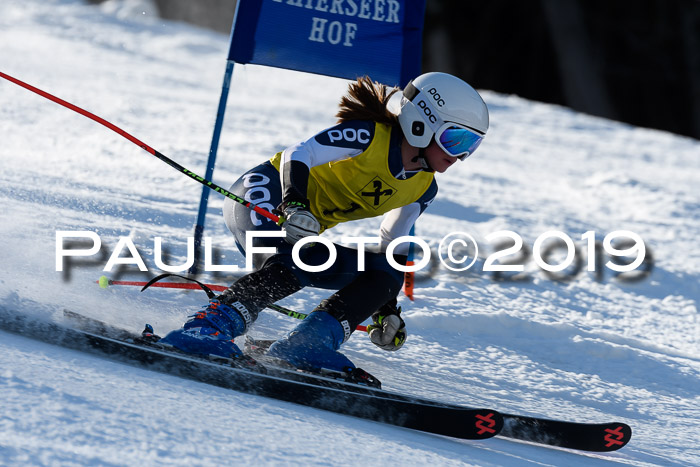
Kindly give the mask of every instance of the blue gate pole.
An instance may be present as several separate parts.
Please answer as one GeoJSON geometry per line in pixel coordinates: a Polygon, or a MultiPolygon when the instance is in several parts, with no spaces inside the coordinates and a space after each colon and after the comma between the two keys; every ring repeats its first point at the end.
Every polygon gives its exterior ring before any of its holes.
{"type": "MultiPolygon", "coordinates": [[[[205,179],[212,180],[220,136],[223,123],[226,106],[234,64],[233,60],[228,60],[226,67],[214,130],[207,163],[205,179]]],[[[198,274],[201,252],[202,239],[206,216],[210,188],[204,186],[200,200],[199,209],[194,232],[194,262],[189,271],[189,274],[194,275],[198,274]]]]}

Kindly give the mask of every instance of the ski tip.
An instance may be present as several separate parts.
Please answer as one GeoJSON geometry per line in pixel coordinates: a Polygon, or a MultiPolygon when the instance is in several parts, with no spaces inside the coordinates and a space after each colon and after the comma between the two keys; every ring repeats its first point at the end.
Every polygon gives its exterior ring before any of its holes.
{"type": "Polygon", "coordinates": [[[599,451],[604,452],[617,450],[625,446],[631,438],[632,434],[632,430],[630,426],[624,423],[610,423],[608,426],[604,428],[604,434],[601,442],[599,451]]]}
{"type": "Polygon", "coordinates": [[[503,416],[499,412],[489,409],[474,409],[473,427],[471,427],[473,430],[473,439],[483,439],[490,438],[499,434],[504,424],[503,416]]]}
{"type": "Polygon", "coordinates": [[[505,414],[506,424],[501,434],[506,437],[542,444],[577,450],[596,452],[608,452],[620,449],[628,443],[632,435],[632,430],[630,426],[621,422],[612,422],[599,424],[595,423],[581,423],[535,418],[505,414]]]}

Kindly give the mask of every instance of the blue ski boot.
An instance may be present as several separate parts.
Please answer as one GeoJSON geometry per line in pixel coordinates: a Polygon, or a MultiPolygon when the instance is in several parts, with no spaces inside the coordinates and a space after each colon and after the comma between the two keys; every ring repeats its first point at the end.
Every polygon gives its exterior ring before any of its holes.
{"type": "Polygon", "coordinates": [[[173,346],[186,353],[201,355],[214,355],[226,358],[236,358],[243,355],[242,351],[234,343],[234,338],[243,334],[246,329],[246,321],[240,312],[216,300],[212,300],[204,310],[192,315],[182,328],[171,332],[158,342],[173,346]]]}
{"type": "Polygon", "coordinates": [[[345,338],[345,333],[343,327],[336,318],[324,311],[314,311],[285,337],[272,344],[268,351],[267,355],[283,360],[299,369],[315,372],[319,372],[321,368],[341,372],[349,373],[355,370],[355,365],[344,355],[337,351],[345,338]]]}

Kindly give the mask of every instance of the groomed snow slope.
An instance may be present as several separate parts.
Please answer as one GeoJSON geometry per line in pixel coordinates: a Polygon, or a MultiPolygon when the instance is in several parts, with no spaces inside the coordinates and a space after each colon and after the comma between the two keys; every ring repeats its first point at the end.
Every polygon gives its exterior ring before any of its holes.
{"type": "MultiPolygon", "coordinates": [[[[181,380],[0,332],[0,464],[9,465],[203,465],[207,464],[434,465],[700,465],[700,328],[697,309],[700,296],[700,192],[700,142],[667,133],[638,128],[483,90],[493,125],[478,154],[439,176],[439,197],[417,224],[417,234],[434,246],[449,232],[464,231],[476,237],[483,253],[471,271],[456,274],[441,266],[431,277],[421,273],[414,302],[401,299],[410,339],[399,353],[380,352],[359,332],[344,346],[348,356],[393,390],[457,403],[491,407],[507,412],[591,422],[618,420],[633,426],[633,441],[619,452],[597,455],[545,448],[503,439],[467,442],[405,430],[181,380]],[[653,255],[654,267],[649,278],[633,283],[618,281],[607,269],[600,280],[584,270],[568,283],[554,281],[528,260],[526,282],[496,282],[483,270],[484,258],[494,251],[485,236],[503,229],[517,232],[529,247],[546,230],[564,231],[585,252],[584,231],[595,231],[599,240],[614,230],[630,230],[641,236],[653,255]]],[[[56,319],[66,307],[135,331],[148,321],[163,335],[203,303],[204,294],[131,288],[101,289],[94,284],[119,238],[129,236],[154,274],[153,238],[162,236],[172,265],[183,263],[202,187],[108,129],[6,81],[0,79],[0,234],[2,250],[0,308],[42,319],[56,319]],[[97,231],[104,245],[104,256],[75,261],[64,274],[55,271],[56,230],[97,231]]],[[[0,70],[104,117],[191,170],[203,175],[225,64],[228,36],[154,18],[139,2],[108,2],[97,8],[75,0],[0,2],[0,70]]],[[[226,188],[244,171],[292,143],[332,124],[336,105],[347,81],[262,67],[236,65],[214,181],[226,188]]],[[[212,194],[206,232],[217,248],[219,263],[244,264],[220,216],[222,198],[212,194]]],[[[287,317],[263,312],[252,334],[277,337],[296,324],[287,317]]],[[[378,219],[343,225],[324,235],[337,242],[344,235],[375,235],[378,219]]],[[[307,289],[281,303],[307,313],[327,292],[307,289]]],[[[210,274],[205,280],[225,284],[234,277],[210,274]]],[[[132,269],[110,277],[144,279],[132,269]]]]}

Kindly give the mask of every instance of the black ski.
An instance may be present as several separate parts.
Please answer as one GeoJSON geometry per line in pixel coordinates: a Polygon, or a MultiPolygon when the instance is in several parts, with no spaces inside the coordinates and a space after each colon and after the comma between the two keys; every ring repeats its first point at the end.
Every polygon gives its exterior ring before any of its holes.
{"type": "MultiPolygon", "coordinates": [[[[499,435],[506,437],[535,443],[572,449],[599,452],[614,451],[624,446],[631,437],[631,428],[623,423],[580,423],[501,413],[504,423],[499,435]]],[[[332,386],[339,384],[345,389],[356,392],[363,392],[367,387],[342,383],[336,379],[275,367],[265,366],[266,371],[271,372],[280,377],[317,385],[332,386]]],[[[66,315],[88,329],[114,336],[134,339],[134,335],[124,335],[124,331],[101,322],[78,314],[66,311],[66,315]]],[[[244,350],[257,359],[264,359],[264,353],[274,340],[254,339],[246,336],[244,350]]],[[[391,393],[384,393],[407,402],[417,400],[411,397],[391,393]]],[[[246,366],[245,360],[240,366],[246,366]]],[[[483,421],[482,428],[487,428],[483,421]]]]}
{"type": "MultiPolygon", "coordinates": [[[[624,423],[616,422],[599,424],[591,423],[579,423],[508,414],[503,414],[504,424],[501,436],[542,444],[580,450],[604,452],[617,450],[625,446],[631,437],[631,428],[624,423]]],[[[251,339],[246,335],[245,351],[259,359],[273,341],[251,339]]],[[[218,286],[204,284],[191,278],[177,275],[175,276],[197,284],[207,293],[208,298],[214,297],[213,289],[218,286]]],[[[165,278],[174,274],[162,274],[144,285],[144,289],[165,278]]],[[[295,313],[290,310],[279,308],[286,314],[295,313]]]]}
{"type": "MultiPolygon", "coordinates": [[[[501,413],[486,409],[475,409],[422,399],[341,381],[337,379],[258,364],[254,359],[239,361],[214,361],[135,343],[140,338],[132,333],[67,310],[64,314],[82,329],[75,330],[51,323],[32,323],[30,337],[71,348],[102,353],[114,358],[140,363],[148,368],[244,392],[261,395],[363,418],[463,439],[485,439],[496,435],[541,444],[579,450],[602,452],[617,450],[626,445],[631,437],[631,428],[622,422],[602,423],[580,423],[501,413]]],[[[13,312],[6,317],[0,316],[0,328],[26,335],[24,321],[13,312]]],[[[270,342],[251,340],[245,348],[262,351],[270,342]]]]}
{"type": "MultiPolygon", "coordinates": [[[[149,369],[238,391],[262,396],[421,431],[463,439],[484,439],[496,436],[503,426],[503,417],[495,410],[464,407],[396,394],[367,386],[352,384],[330,378],[258,365],[251,368],[232,366],[230,362],[219,362],[162,349],[136,341],[137,336],[121,330],[118,336],[109,336],[116,329],[102,323],[103,331],[68,328],[55,323],[32,321],[30,326],[19,313],[3,313],[0,308],[0,328],[39,340],[73,349],[95,353],[117,360],[135,364],[149,369]]],[[[82,327],[99,325],[84,317],[82,327]]],[[[70,318],[76,320],[79,315],[68,312],[70,318]]]]}
{"type": "MultiPolygon", "coordinates": [[[[625,445],[631,437],[631,428],[625,423],[604,423],[600,424],[571,422],[554,420],[502,413],[504,420],[504,426],[499,435],[510,438],[548,445],[580,450],[600,452],[613,451],[619,449],[625,445]]],[[[275,341],[255,339],[246,336],[245,348],[247,353],[254,355],[261,355],[275,341]]]]}
{"type": "Polygon", "coordinates": [[[580,450],[599,452],[615,451],[625,446],[631,437],[631,429],[627,424],[618,422],[597,424],[589,423],[579,423],[538,418],[509,414],[503,414],[504,420],[504,427],[500,435],[507,437],[531,442],[580,450]]]}

